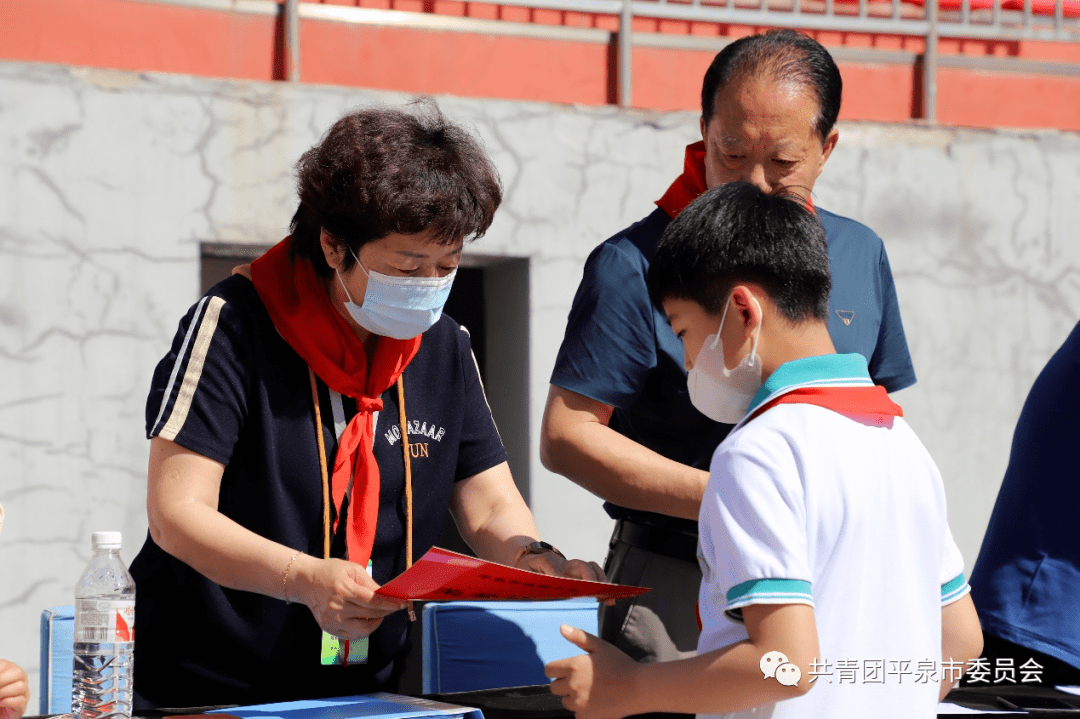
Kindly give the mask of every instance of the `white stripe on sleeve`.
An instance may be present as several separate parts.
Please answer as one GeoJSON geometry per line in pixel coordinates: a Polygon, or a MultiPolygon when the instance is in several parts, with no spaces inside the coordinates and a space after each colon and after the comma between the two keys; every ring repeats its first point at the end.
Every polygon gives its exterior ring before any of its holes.
{"type": "MultiPolygon", "coordinates": [[[[225,299],[218,297],[210,297],[203,318],[198,324],[198,330],[195,337],[185,373],[171,412],[165,425],[157,436],[172,441],[178,434],[187,418],[205,363],[207,353],[217,326],[221,308],[225,305],[225,299]]],[[[163,401],[163,408],[171,392],[171,381],[170,390],[163,401]]],[[[182,360],[183,353],[177,360],[177,367],[182,360]]]]}

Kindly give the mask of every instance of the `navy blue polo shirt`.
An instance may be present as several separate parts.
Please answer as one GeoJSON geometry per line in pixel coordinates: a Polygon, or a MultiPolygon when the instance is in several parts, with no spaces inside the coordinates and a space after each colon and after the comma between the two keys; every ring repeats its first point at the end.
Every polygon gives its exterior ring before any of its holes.
{"type": "MultiPolygon", "coordinates": [[[[171,349],[155,370],[146,408],[147,436],[160,436],[225,465],[219,493],[219,511],[255,533],[315,556],[322,557],[322,486],[310,381],[306,364],[278,334],[249,279],[234,275],[212,288],[182,319],[171,349]]],[[[371,637],[368,664],[346,667],[320,665],[321,631],[308,607],[253,593],[223,588],[164,551],[149,537],[130,568],[137,584],[136,693],[149,707],[247,704],[394,690],[407,646],[408,619],[404,611],[388,616],[371,637]]],[[[488,408],[466,331],[445,315],[423,338],[418,352],[403,374],[412,472],[414,556],[419,557],[437,541],[447,517],[454,483],[502,463],[506,456],[488,408]]],[[[372,576],[380,585],[405,570],[404,464],[396,385],[383,394],[384,409],[378,414],[373,450],[380,469],[380,505],[372,558],[372,576]]],[[[334,460],[338,427],[355,415],[355,401],[333,399],[326,385],[319,380],[320,414],[328,461],[334,460]]],[[[332,547],[332,556],[344,556],[344,521],[332,547]]]]}
{"type": "MultiPolygon", "coordinates": [[[[646,283],[647,266],[670,219],[660,208],[598,246],[589,256],[568,319],[567,327],[550,383],[614,407],[609,427],[668,458],[706,471],[713,452],[732,427],[708,419],[692,406],[687,389],[683,348],[663,314],[650,303],[646,283]]],[[[817,208],[817,215],[825,229],[833,283],[829,306],[829,331],[838,353],[860,353],[867,359],[872,380],[892,392],[915,384],[915,375],[901,321],[893,279],[883,243],[873,231],[857,222],[817,208]]],[[[696,531],[696,521],[626,509],[607,502],[604,506],[613,518],[630,516],[640,521],[685,531],[696,531]]]]}
{"type": "Polygon", "coordinates": [[[1080,589],[1080,540],[1077,535],[1076,519],[1080,503],[1080,453],[1076,450],[1080,433],[1080,323],[1039,374],[1028,395],[1015,428],[1008,465],[971,578],[972,596],[984,630],[1007,641],[1050,655],[1080,670],[1080,613],[1076,612],[1080,589]]]}

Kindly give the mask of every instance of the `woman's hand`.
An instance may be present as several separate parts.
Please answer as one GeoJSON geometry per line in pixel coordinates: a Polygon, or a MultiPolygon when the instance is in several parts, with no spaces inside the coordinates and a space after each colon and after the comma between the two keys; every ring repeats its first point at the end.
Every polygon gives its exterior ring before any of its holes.
{"type": "Polygon", "coordinates": [[[593,581],[606,582],[606,576],[600,566],[594,562],[576,559],[567,559],[552,550],[537,554],[523,553],[515,564],[516,568],[541,574],[593,581]]]}
{"type": "Polygon", "coordinates": [[[537,554],[522,553],[521,548],[539,536],[533,517],[513,482],[508,463],[504,462],[455,484],[451,509],[461,535],[473,550],[482,558],[542,574],[597,581],[607,581],[603,571],[596,563],[579,560],[568,560],[556,552],[549,551],[537,554]]]}
{"type": "Polygon", "coordinates": [[[151,535],[161,547],[213,581],[224,586],[300,602],[309,607],[321,628],[342,639],[353,640],[370,635],[387,615],[405,607],[405,602],[375,596],[378,586],[360,565],[337,559],[322,560],[273,542],[254,533],[218,512],[218,498],[224,465],[156,436],[152,441],[149,472],[148,507],[151,535]]]}
{"type": "Polygon", "coordinates": [[[295,579],[289,580],[285,593],[287,597],[308,606],[321,628],[332,635],[352,641],[368,636],[377,629],[385,616],[405,608],[406,602],[376,595],[379,586],[360,565],[342,559],[319,559],[306,555],[299,555],[294,563],[295,579]]]}
{"type": "Polygon", "coordinates": [[[604,582],[607,578],[598,564],[577,559],[569,560],[557,552],[549,551],[536,554],[525,553],[520,550],[539,536],[532,515],[513,482],[507,462],[503,463],[455,484],[451,510],[462,536],[473,550],[483,558],[541,574],[604,582]]]}
{"type": "MultiPolygon", "coordinates": [[[[561,576],[569,578],[603,582],[607,581],[606,575],[598,564],[594,562],[576,559],[567,559],[552,550],[538,554],[523,553],[515,563],[516,568],[552,576],[561,576]]],[[[606,599],[602,602],[608,606],[614,606],[615,599],[606,599]]]]}
{"type": "Polygon", "coordinates": [[[0,659],[0,719],[18,719],[23,716],[29,702],[30,694],[28,679],[24,670],[16,664],[10,661],[0,659]]]}

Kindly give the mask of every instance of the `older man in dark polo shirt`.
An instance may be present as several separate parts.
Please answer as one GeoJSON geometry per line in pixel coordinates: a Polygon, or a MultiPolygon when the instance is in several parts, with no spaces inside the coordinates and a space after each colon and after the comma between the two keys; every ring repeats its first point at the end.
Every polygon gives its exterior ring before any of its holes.
{"type": "MultiPolygon", "coordinates": [[[[701,142],[687,147],[684,170],[647,217],[602,243],[588,258],[553,373],[542,427],[541,452],[543,464],[606,500],[605,509],[617,520],[605,569],[611,581],[655,587],[651,593],[600,610],[600,635],[640,661],[670,660],[695,651],[698,633],[695,608],[701,575],[696,558],[698,510],[712,453],[731,428],[706,418],[689,402],[682,345],[661,313],[650,304],[645,283],[646,267],[668,222],[708,187],[742,179],[769,191],[787,186],[812,201],[812,187],[836,145],[842,82],[837,66],[823,46],[801,34],[785,29],[742,38],[719,52],[705,75],[702,93],[701,142]]],[[[852,220],[815,208],[826,231],[833,282],[828,328],[838,352],[858,352],[867,358],[872,378],[891,392],[913,385],[915,376],[900,317],[891,271],[882,241],[872,230],[852,220]]]]}

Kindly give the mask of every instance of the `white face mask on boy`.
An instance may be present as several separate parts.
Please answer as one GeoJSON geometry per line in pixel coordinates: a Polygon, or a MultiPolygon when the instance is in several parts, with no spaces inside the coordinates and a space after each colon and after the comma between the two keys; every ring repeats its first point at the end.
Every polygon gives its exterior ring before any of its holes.
{"type": "MultiPolygon", "coordinates": [[[[724,308],[717,333],[707,336],[688,375],[687,384],[691,402],[701,413],[715,421],[727,424],[736,424],[744,418],[755,395],[762,385],[762,373],[761,360],[756,351],[761,330],[760,324],[750,352],[744,356],[736,368],[727,370],[721,338],[721,333],[730,303],[730,296],[724,308]]],[[[752,298],[761,313],[761,307],[756,299],[752,298]]]]}

